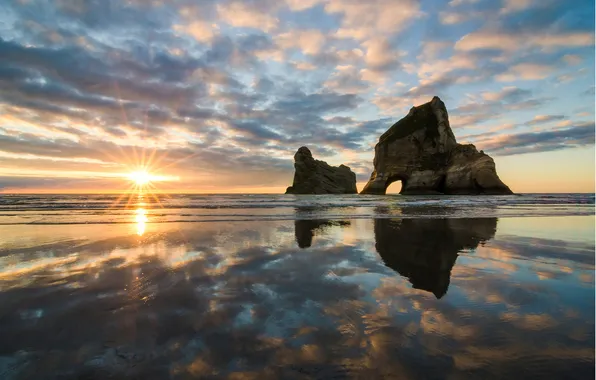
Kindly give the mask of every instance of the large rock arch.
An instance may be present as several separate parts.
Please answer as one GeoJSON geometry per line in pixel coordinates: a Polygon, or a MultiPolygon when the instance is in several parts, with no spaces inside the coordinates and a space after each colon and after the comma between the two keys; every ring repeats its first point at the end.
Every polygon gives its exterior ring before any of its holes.
{"type": "Polygon", "coordinates": [[[385,194],[388,186],[399,179],[402,183],[401,194],[512,194],[511,190],[498,177],[493,159],[477,149],[471,144],[466,145],[458,144],[450,127],[447,110],[441,99],[435,96],[430,102],[412,108],[408,115],[389,128],[380,138],[375,147],[374,170],[361,194],[385,194]]]}

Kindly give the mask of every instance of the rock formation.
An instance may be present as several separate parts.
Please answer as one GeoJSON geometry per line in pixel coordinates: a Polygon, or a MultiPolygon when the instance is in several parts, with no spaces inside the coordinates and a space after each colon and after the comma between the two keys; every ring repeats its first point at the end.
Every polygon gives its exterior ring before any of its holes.
{"type": "Polygon", "coordinates": [[[397,122],[384,133],[375,147],[374,170],[361,194],[385,194],[387,187],[393,182],[398,180],[402,182],[401,194],[511,194],[513,193],[498,177],[493,159],[477,149],[471,144],[464,145],[458,144],[450,127],[446,108],[441,99],[435,96],[430,102],[412,108],[407,116],[397,122]]]}
{"type": "Polygon", "coordinates": [[[464,249],[474,249],[480,244],[494,237],[497,225],[497,218],[453,218],[451,219],[374,219],[374,228],[377,251],[386,265],[400,274],[408,278],[414,288],[431,292],[439,299],[446,294],[450,281],[450,274],[460,251],[464,249]]]}
{"type": "Polygon", "coordinates": [[[286,194],[357,194],[355,173],[351,171],[349,167],[342,165],[338,167],[333,167],[322,161],[313,159],[310,150],[304,146],[299,148],[297,152],[294,156],[294,161],[295,173],[293,181],[293,185],[287,188],[286,194]]]}

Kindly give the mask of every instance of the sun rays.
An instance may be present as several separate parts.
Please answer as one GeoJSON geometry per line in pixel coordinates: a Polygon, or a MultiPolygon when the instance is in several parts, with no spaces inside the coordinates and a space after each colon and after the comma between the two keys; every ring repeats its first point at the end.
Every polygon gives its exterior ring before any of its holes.
{"type": "MultiPolygon", "coordinates": [[[[128,188],[111,204],[110,209],[123,209],[132,211],[131,220],[136,227],[137,236],[144,236],[146,229],[146,224],[150,222],[151,210],[164,207],[162,200],[172,198],[168,193],[173,189],[168,187],[168,183],[179,181],[180,177],[169,174],[178,164],[194,157],[198,152],[180,156],[172,153],[167,144],[162,145],[161,141],[147,138],[147,131],[150,120],[148,116],[149,108],[144,110],[143,124],[139,131],[139,143],[124,146],[115,144],[113,150],[104,150],[103,154],[112,162],[119,163],[124,170],[116,176],[122,178],[123,182],[128,182],[128,188]]],[[[120,92],[119,84],[115,81],[114,89],[120,102],[120,107],[123,125],[130,127],[129,119],[120,92]]]]}

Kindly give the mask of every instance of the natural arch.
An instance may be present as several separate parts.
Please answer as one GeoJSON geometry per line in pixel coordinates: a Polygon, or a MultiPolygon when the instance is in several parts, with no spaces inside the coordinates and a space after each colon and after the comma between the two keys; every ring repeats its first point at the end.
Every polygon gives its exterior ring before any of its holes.
{"type": "Polygon", "coordinates": [[[375,148],[373,163],[373,171],[361,194],[371,194],[380,195],[385,194],[388,186],[396,179],[402,180],[401,194],[512,194],[511,190],[498,178],[493,159],[470,144],[458,144],[449,123],[446,106],[437,96],[429,102],[411,109],[407,116],[401,119],[380,136],[375,148]]]}
{"type": "Polygon", "coordinates": [[[402,188],[402,181],[400,180],[395,180],[387,186],[385,193],[388,194],[399,194],[402,188]]]}

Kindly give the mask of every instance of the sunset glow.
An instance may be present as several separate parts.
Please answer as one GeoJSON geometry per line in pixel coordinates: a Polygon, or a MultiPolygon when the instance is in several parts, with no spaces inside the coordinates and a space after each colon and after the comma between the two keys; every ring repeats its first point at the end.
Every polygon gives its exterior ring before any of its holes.
{"type": "Polygon", "coordinates": [[[0,39],[0,189],[0,193],[101,193],[146,190],[176,193],[283,193],[294,177],[293,155],[300,146],[307,145],[315,158],[336,166],[344,163],[355,172],[359,191],[371,175],[375,145],[382,134],[413,107],[427,102],[437,95],[446,103],[450,125],[459,143],[472,144],[493,158],[500,178],[515,192],[594,192],[595,119],[594,2],[586,0],[567,1],[457,0],[433,2],[414,0],[315,0],[252,0],[249,7],[240,0],[200,2],[165,1],[83,2],[34,0],[9,2],[2,9],[0,23],[7,32],[0,39]]]}

